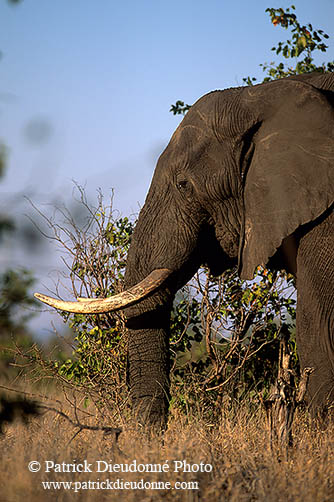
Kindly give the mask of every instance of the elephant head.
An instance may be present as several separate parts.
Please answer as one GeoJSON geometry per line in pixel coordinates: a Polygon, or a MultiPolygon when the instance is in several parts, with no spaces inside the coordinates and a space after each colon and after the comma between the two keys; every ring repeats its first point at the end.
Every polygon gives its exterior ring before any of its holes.
{"type": "Polygon", "coordinates": [[[125,282],[128,289],[121,298],[72,302],[60,302],[41,295],[36,296],[46,303],[64,310],[90,313],[125,308],[129,332],[129,381],[134,406],[142,420],[157,423],[166,419],[169,396],[169,358],[168,354],[169,322],[174,295],[192,276],[201,264],[207,264],[213,274],[218,275],[233,264],[238,264],[241,279],[251,279],[257,265],[267,264],[270,259],[280,253],[280,266],[295,272],[297,242],[293,241],[293,246],[284,247],[302,226],[317,219],[334,203],[333,173],[334,165],[334,126],[333,103],[334,75],[309,74],[254,86],[212,92],[199,99],[191,108],[179,126],[159,159],[144,206],[141,211],[133,236],[128,256],[125,282]]]}

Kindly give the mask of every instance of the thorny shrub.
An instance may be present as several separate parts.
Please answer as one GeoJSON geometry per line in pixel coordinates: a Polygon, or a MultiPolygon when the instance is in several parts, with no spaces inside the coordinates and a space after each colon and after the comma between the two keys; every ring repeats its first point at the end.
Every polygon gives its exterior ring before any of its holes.
{"type": "MultiPolygon", "coordinates": [[[[122,292],[127,253],[134,224],[126,217],[122,218],[112,210],[112,197],[109,205],[104,204],[102,193],[98,193],[96,208],[89,204],[83,188],[77,185],[79,208],[80,219],[79,223],[67,208],[58,208],[52,218],[40,213],[52,234],[47,236],[57,242],[61,249],[67,271],[65,280],[59,279],[55,293],[60,297],[60,285],[70,285],[75,297],[105,297],[122,292]]],[[[53,370],[62,380],[82,389],[89,399],[106,404],[110,402],[122,408],[126,406],[128,394],[126,384],[126,363],[127,343],[123,312],[99,315],[88,315],[59,312],[74,334],[73,352],[71,357],[64,361],[53,361],[53,370]]]]}
{"type": "Polygon", "coordinates": [[[206,269],[202,269],[190,283],[182,291],[182,299],[176,303],[172,316],[172,333],[171,348],[174,354],[173,383],[177,391],[173,393],[176,401],[186,410],[192,405],[207,412],[211,416],[215,409],[221,410],[211,404],[225,402],[225,407],[230,409],[245,399],[256,405],[265,398],[277,375],[278,352],[281,334],[290,332],[290,348],[293,354],[294,371],[298,374],[298,363],[294,335],[295,309],[295,290],[292,277],[259,267],[254,281],[241,281],[235,269],[228,270],[219,278],[213,278],[206,269]]]}

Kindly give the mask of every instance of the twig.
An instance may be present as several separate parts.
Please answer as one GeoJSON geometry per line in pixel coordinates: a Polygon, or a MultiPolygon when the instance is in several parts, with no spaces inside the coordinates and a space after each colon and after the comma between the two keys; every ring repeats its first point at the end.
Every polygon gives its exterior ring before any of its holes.
{"type": "MultiPolygon", "coordinates": [[[[76,420],[72,420],[67,414],[60,410],[54,407],[45,405],[34,401],[34,406],[39,409],[42,409],[48,411],[52,411],[60,416],[64,418],[74,427],[78,429],[73,437],[71,441],[83,430],[102,431],[106,434],[114,434],[115,440],[117,442],[119,435],[122,431],[122,429],[117,427],[105,426],[90,425],[82,424],[79,419],[77,414],[78,410],[77,406],[75,404],[74,411],[76,420]]],[[[7,391],[13,392],[34,398],[37,396],[43,399],[48,399],[50,400],[47,396],[23,391],[0,385],[0,388],[7,391]]],[[[62,404],[60,400],[55,399],[51,399],[52,400],[60,404],[62,404]]]]}
{"type": "Polygon", "coordinates": [[[78,428],[78,430],[75,435],[72,439],[83,430],[99,431],[103,431],[103,432],[108,434],[112,433],[115,434],[115,441],[117,441],[120,433],[122,432],[122,429],[108,426],[95,426],[83,424],[79,421],[77,417],[75,422],[65,413],[58,409],[40,404],[37,403],[38,408],[44,409],[47,411],[52,411],[69,421],[72,426],[78,428]]]}

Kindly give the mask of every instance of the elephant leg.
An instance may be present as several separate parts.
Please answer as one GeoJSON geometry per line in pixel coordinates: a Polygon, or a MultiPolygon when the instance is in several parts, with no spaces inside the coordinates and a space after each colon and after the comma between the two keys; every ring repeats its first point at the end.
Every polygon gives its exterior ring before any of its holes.
{"type": "Polygon", "coordinates": [[[297,348],[302,368],[313,367],[314,371],[310,378],[308,389],[308,401],[313,415],[326,415],[330,407],[333,414],[334,398],[334,253],[334,214],[333,210],[301,238],[297,256],[297,328],[296,332],[297,340],[297,348]]]}

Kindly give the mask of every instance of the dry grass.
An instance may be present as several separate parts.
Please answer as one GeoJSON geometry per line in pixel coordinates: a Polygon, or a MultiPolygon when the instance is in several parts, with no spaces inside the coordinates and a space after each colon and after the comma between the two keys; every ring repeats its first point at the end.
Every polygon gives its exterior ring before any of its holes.
{"type": "MultiPolygon", "coordinates": [[[[122,426],[123,430],[116,445],[112,436],[104,436],[102,432],[83,431],[72,440],[75,431],[67,420],[52,412],[47,412],[43,416],[30,419],[28,425],[17,422],[5,426],[5,433],[0,437],[2,454],[0,462],[1,502],[56,500],[60,502],[74,500],[180,501],[256,501],[277,502],[282,501],[327,502],[334,501],[334,461],[333,426],[322,432],[313,430],[303,416],[297,417],[294,429],[294,445],[287,458],[274,451],[270,451],[264,416],[261,410],[252,415],[245,409],[241,409],[236,413],[221,417],[216,424],[207,424],[199,417],[181,415],[178,410],[174,410],[164,440],[153,438],[149,440],[133,427],[131,421],[118,418],[116,423],[110,423],[110,415],[105,417],[104,425],[122,426]],[[45,472],[45,461],[50,460],[60,464],[86,461],[96,470],[96,460],[103,460],[108,463],[129,465],[135,460],[140,464],[155,464],[164,465],[168,458],[169,472],[154,473],[150,472],[120,473],[115,472],[69,473],[45,472]],[[133,490],[87,489],[87,481],[114,481],[118,478],[127,481],[162,481],[171,483],[197,481],[200,490],[133,490]],[[212,472],[174,472],[175,462],[184,460],[189,464],[212,464],[212,472]],[[77,494],[73,489],[43,489],[41,481],[76,481],[77,494]],[[40,461],[42,468],[40,472],[29,472],[28,463],[34,460],[40,461]]],[[[88,417],[78,411],[80,421],[92,424],[103,423],[103,417],[92,408],[87,408],[94,416],[88,417]]],[[[68,402],[64,398],[62,404],[55,404],[76,419],[68,402]]]]}

